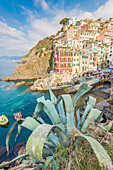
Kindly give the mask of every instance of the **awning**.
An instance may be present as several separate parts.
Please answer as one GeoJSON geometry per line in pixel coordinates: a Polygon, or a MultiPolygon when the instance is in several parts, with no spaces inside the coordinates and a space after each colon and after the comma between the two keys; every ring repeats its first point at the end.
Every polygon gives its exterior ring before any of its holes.
{"type": "Polygon", "coordinates": [[[108,73],[111,72],[111,69],[107,69],[102,72],[104,72],[108,73]]]}

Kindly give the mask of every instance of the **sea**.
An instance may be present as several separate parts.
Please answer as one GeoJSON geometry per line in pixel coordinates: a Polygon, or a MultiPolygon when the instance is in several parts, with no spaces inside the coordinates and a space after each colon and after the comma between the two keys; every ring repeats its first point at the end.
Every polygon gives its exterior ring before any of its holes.
{"type": "MultiPolygon", "coordinates": [[[[12,84],[13,86],[15,82],[11,81],[6,82],[4,81],[0,81],[0,116],[3,115],[5,115],[9,120],[9,124],[8,128],[6,128],[0,127],[0,149],[2,146],[6,146],[6,136],[12,124],[15,122],[13,114],[18,112],[21,111],[23,118],[26,118],[28,116],[32,116],[34,111],[37,104],[37,100],[36,99],[44,95],[45,99],[50,99],[50,97],[48,93],[44,93],[32,92],[29,90],[29,86],[23,85],[25,86],[9,88],[12,84]]],[[[14,57],[16,58],[12,59],[8,57],[3,57],[5,58],[0,58],[0,78],[12,75],[15,69],[18,64],[16,63],[19,61],[18,58],[14,57]]],[[[15,144],[26,141],[29,136],[31,133],[32,132],[28,130],[24,128],[23,127],[22,131],[18,137],[16,141],[15,142],[15,137],[17,133],[18,129],[18,126],[16,126],[10,138],[9,144],[10,148],[14,147],[15,144]]],[[[43,111],[40,114],[43,119],[47,122],[48,122],[48,119],[43,111]]]]}

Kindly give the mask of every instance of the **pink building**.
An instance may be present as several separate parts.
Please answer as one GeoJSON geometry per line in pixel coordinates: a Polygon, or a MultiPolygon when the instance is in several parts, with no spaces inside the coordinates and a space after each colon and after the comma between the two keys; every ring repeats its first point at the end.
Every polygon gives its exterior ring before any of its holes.
{"type": "Polygon", "coordinates": [[[100,35],[96,37],[96,41],[97,40],[104,43],[105,41],[105,36],[104,35],[100,35]]]}

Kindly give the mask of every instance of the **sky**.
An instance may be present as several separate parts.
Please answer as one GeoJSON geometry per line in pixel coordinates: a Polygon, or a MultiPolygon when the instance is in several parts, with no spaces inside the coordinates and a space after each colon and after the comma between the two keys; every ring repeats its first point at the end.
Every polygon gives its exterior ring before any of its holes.
{"type": "Polygon", "coordinates": [[[58,30],[60,30],[62,26],[59,24],[60,20],[66,17],[69,18],[73,17],[77,17],[77,20],[88,18],[97,19],[101,17],[103,21],[108,20],[113,17],[113,0],[0,0],[0,57],[11,56],[23,56],[28,53],[30,49],[38,43],[38,41],[48,36],[56,34],[58,30]]]}

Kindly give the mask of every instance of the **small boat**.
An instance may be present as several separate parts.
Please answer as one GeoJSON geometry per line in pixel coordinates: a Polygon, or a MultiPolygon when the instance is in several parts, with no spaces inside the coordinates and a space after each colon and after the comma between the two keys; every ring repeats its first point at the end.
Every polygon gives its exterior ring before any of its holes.
{"type": "Polygon", "coordinates": [[[98,85],[100,86],[96,86],[96,88],[100,89],[104,87],[103,85],[98,85]]]}
{"type": "Polygon", "coordinates": [[[9,122],[8,118],[4,115],[3,115],[1,116],[0,117],[0,126],[3,127],[8,127],[9,123],[9,122]]]}
{"type": "Polygon", "coordinates": [[[14,119],[17,121],[22,118],[22,116],[21,112],[17,112],[19,113],[14,113],[14,119]]]}

